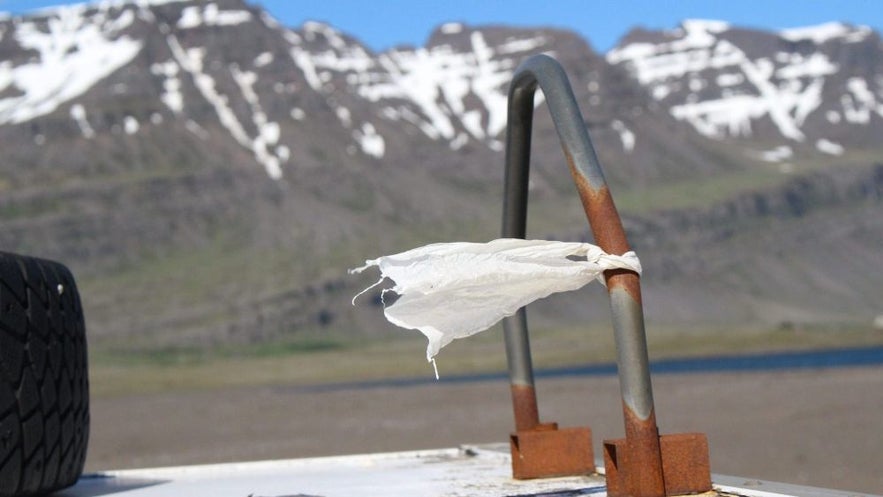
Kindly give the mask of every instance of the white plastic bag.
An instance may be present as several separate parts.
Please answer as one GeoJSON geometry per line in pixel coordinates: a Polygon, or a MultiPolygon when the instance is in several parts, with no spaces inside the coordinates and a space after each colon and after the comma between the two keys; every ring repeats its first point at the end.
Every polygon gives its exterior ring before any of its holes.
{"type": "Polygon", "coordinates": [[[399,298],[385,307],[384,314],[390,322],[404,328],[420,330],[428,338],[427,359],[431,363],[440,349],[455,339],[467,337],[484,330],[533,301],[558,292],[578,289],[597,278],[603,283],[603,270],[622,268],[641,272],[640,262],[633,251],[620,256],[608,254],[593,244],[521,239],[499,239],[486,243],[461,242],[432,244],[397,254],[366,261],[366,265],[349,271],[357,274],[375,265],[382,271],[380,280],[357,295],[353,300],[388,278],[394,281],[394,287],[383,290],[382,297],[389,291],[398,294],[399,298]]]}

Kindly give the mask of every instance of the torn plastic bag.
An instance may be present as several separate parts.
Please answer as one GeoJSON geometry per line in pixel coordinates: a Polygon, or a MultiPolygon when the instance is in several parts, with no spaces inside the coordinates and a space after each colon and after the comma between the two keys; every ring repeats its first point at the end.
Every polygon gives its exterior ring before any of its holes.
{"type": "Polygon", "coordinates": [[[376,265],[381,271],[381,280],[357,294],[354,299],[389,278],[396,284],[382,291],[382,297],[392,291],[400,297],[384,308],[384,313],[388,321],[401,327],[421,331],[428,339],[427,360],[431,362],[440,349],[455,339],[470,336],[486,329],[533,301],[558,292],[575,290],[597,278],[603,283],[603,271],[620,268],[641,272],[640,262],[633,251],[620,256],[608,254],[595,245],[584,243],[514,239],[499,239],[486,243],[453,242],[433,244],[367,261],[365,265],[349,271],[357,274],[376,265]]]}

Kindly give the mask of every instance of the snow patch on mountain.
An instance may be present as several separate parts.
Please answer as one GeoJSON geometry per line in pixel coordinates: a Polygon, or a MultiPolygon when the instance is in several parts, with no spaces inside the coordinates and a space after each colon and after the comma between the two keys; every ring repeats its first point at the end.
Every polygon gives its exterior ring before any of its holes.
{"type": "Polygon", "coordinates": [[[150,69],[152,74],[164,77],[163,84],[163,92],[160,97],[161,101],[171,110],[176,114],[180,114],[184,108],[183,96],[180,91],[181,87],[181,82],[178,76],[180,67],[173,59],[165,62],[153,64],[150,69]]]}
{"type": "Polygon", "coordinates": [[[838,156],[843,154],[845,150],[843,146],[839,144],[826,139],[821,139],[816,142],[815,146],[818,150],[829,155],[838,156]]]}
{"type": "Polygon", "coordinates": [[[865,79],[857,77],[852,77],[847,82],[847,93],[842,94],[841,101],[844,119],[848,122],[858,124],[869,124],[872,114],[875,113],[883,118],[883,97],[878,101],[877,97],[869,88],[865,79]]]}
{"type": "Polygon", "coordinates": [[[254,90],[254,85],[257,81],[257,74],[250,71],[241,71],[238,66],[234,65],[230,67],[231,73],[251,111],[252,124],[258,131],[256,135],[252,140],[250,147],[255,154],[256,159],[265,167],[269,176],[277,180],[283,175],[279,164],[283,156],[287,158],[288,154],[287,150],[273,149],[278,145],[280,137],[280,128],[277,122],[269,121],[257,94],[254,90]]]}
{"type": "Polygon", "coordinates": [[[196,87],[200,93],[213,107],[223,127],[229,132],[236,142],[252,151],[257,162],[262,165],[271,178],[278,179],[282,177],[279,155],[270,148],[279,140],[278,124],[267,121],[266,116],[262,109],[252,88],[255,81],[255,73],[239,71],[238,67],[231,67],[231,73],[238,86],[243,97],[251,108],[252,124],[259,130],[255,137],[250,136],[230,106],[229,98],[218,91],[215,80],[209,73],[204,71],[203,60],[206,49],[198,47],[184,49],[175,35],[167,35],[166,41],[179,66],[191,76],[196,87]]]}
{"type": "Polygon", "coordinates": [[[243,10],[221,10],[216,3],[209,3],[208,4],[196,6],[189,6],[183,9],[180,18],[177,23],[178,29],[190,29],[199,27],[204,25],[209,26],[228,26],[240,24],[250,21],[253,18],[250,12],[243,10]]]}
{"type": "Polygon", "coordinates": [[[134,117],[129,115],[124,118],[123,122],[123,126],[124,132],[128,135],[132,135],[138,132],[140,128],[140,124],[138,120],[134,117]]]}
{"type": "Polygon", "coordinates": [[[757,157],[765,162],[776,163],[782,162],[793,157],[793,150],[790,146],[782,145],[766,151],[757,152],[757,157]]]}
{"type": "Polygon", "coordinates": [[[152,6],[157,6],[169,4],[186,2],[192,0],[95,0],[85,2],[43,7],[29,11],[28,17],[54,15],[61,10],[73,10],[83,13],[88,9],[93,9],[99,12],[107,12],[113,9],[122,9],[131,6],[144,10],[152,6]]]}
{"type": "Polygon", "coordinates": [[[323,93],[328,93],[332,89],[325,87],[333,73],[349,73],[357,75],[363,74],[371,70],[375,64],[373,59],[359,44],[349,45],[339,32],[329,26],[314,22],[309,22],[304,25],[305,34],[304,38],[309,42],[316,42],[320,35],[330,47],[320,51],[314,51],[303,45],[304,41],[300,36],[290,31],[286,31],[286,40],[292,44],[290,54],[293,60],[303,73],[310,87],[315,91],[323,93]]]}
{"type": "Polygon", "coordinates": [[[444,34],[455,34],[459,33],[463,31],[464,27],[461,23],[447,23],[440,26],[440,31],[444,34]]]}
{"type": "Polygon", "coordinates": [[[324,23],[312,21],[308,21],[303,24],[303,28],[306,40],[310,42],[316,41],[317,36],[323,37],[328,44],[335,49],[342,50],[349,48],[349,45],[338,30],[324,23]]]}
{"type": "Polygon", "coordinates": [[[634,132],[627,128],[623,122],[619,120],[614,120],[611,124],[612,128],[618,133],[622,144],[623,150],[628,153],[633,152],[636,138],[634,132]]]}
{"type": "MultiPolygon", "coordinates": [[[[381,115],[386,119],[409,124],[431,139],[448,141],[452,148],[458,149],[470,140],[477,140],[492,148],[501,148],[498,138],[506,124],[506,93],[511,72],[523,56],[547,45],[549,41],[545,36],[513,37],[495,46],[488,44],[482,31],[469,32],[470,50],[463,52],[455,50],[449,45],[441,44],[428,48],[392,50],[374,57],[357,44],[348,43],[336,30],[320,23],[311,22],[304,25],[302,36],[292,32],[286,38],[292,43],[290,55],[303,74],[310,88],[319,93],[328,94],[340,89],[332,83],[338,75],[343,77],[349,91],[373,103],[390,102],[382,108],[381,115]],[[324,42],[320,49],[313,45],[324,42]]],[[[466,27],[458,22],[440,26],[440,32],[447,35],[465,33],[466,27]]],[[[336,112],[344,127],[351,127],[349,120],[342,117],[339,107],[336,112]]],[[[370,135],[360,130],[360,136],[370,135]]]]}
{"type": "Polygon", "coordinates": [[[208,140],[210,137],[209,133],[201,126],[190,118],[185,121],[185,128],[199,138],[203,140],[208,140]]]}
{"type": "Polygon", "coordinates": [[[352,116],[350,111],[347,107],[337,106],[334,110],[335,114],[343,127],[348,128],[352,127],[352,116]]]}
{"type": "Polygon", "coordinates": [[[546,45],[548,42],[547,38],[543,36],[523,39],[514,39],[496,47],[496,53],[499,55],[514,53],[523,53],[533,51],[546,45]]]}
{"type": "Polygon", "coordinates": [[[382,136],[377,133],[374,127],[371,123],[364,123],[360,129],[353,132],[353,136],[357,141],[365,154],[378,158],[382,158],[385,153],[385,142],[382,136]]]}
{"type": "Polygon", "coordinates": [[[269,52],[263,52],[257,56],[254,60],[254,66],[258,68],[263,67],[273,62],[274,58],[273,53],[269,52]]]}
{"type": "Polygon", "coordinates": [[[84,137],[88,139],[94,137],[95,133],[93,129],[88,121],[84,107],[80,104],[74,104],[70,109],[70,116],[75,121],[84,137]]]}
{"type": "MultiPolygon", "coordinates": [[[[727,24],[710,21],[685,21],[679,29],[665,33],[665,40],[658,43],[641,42],[628,44],[610,51],[607,55],[608,62],[625,66],[656,100],[668,104],[672,116],[690,123],[699,133],[718,140],[727,136],[752,137],[754,121],[766,118],[771,120],[783,137],[800,143],[806,139],[802,126],[822,104],[822,93],[826,78],[838,72],[838,66],[823,53],[780,52],[771,57],[750,58],[744,50],[723,36],[729,28],[727,24]]],[[[863,119],[868,109],[875,109],[866,93],[856,85],[848,101],[850,117],[857,120],[863,119]]],[[[787,36],[793,39],[827,40],[835,36],[833,27],[788,32],[787,36]]],[[[839,30],[837,36],[844,36],[845,31],[839,30]]],[[[858,31],[848,31],[850,36],[858,31]]]]}
{"type": "MultiPolygon", "coordinates": [[[[460,130],[481,142],[498,136],[506,125],[506,89],[516,60],[498,57],[495,48],[489,46],[481,32],[475,30],[470,36],[472,52],[457,52],[447,45],[411,51],[394,51],[380,56],[380,63],[386,71],[360,85],[357,90],[361,96],[373,102],[398,99],[413,102],[419,111],[419,115],[404,116],[431,138],[460,141],[460,130]],[[477,109],[466,104],[469,97],[476,97],[481,104],[477,109]]],[[[510,54],[514,43],[532,47],[540,46],[545,41],[538,39],[509,41],[503,53],[510,54]]],[[[400,109],[398,114],[407,114],[400,109]]]]}
{"type": "Polygon", "coordinates": [[[90,89],[93,85],[132,60],[141,49],[142,43],[125,36],[119,36],[119,32],[131,23],[131,18],[122,16],[111,22],[101,16],[84,16],[85,9],[74,6],[55,9],[39,22],[32,18],[25,18],[15,27],[15,40],[22,49],[35,51],[37,55],[18,65],[10,61],[0,62],[0,92],[14,95],[0,99],[0,124],[21,123],[53,112],[63,104],[80,96],[90,89]]]}
{"type": "Polygon", "coordinates": [[[807,40],[811,41],[816,44],[822,44],[828,41],[836,39],[841,39],[849,43],[860,42],[873,32],[869,26],[852,26],[837,22],[830,22],[819,25],[782,30],[779,34],[781,37],[789,41],[796,42],[807,40]]]}

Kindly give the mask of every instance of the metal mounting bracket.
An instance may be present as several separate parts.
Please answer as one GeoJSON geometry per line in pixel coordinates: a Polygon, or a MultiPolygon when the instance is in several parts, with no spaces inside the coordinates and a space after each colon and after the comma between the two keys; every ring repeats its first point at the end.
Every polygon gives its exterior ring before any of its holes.
{"type": "MultiPolygon", "coordinates": [[[[671,435],[660,437],[655,417],[644,323],[639,274],[628,270],[609,270],[604,275],[610,298],[625,426],[625,439],[605,442],[605,462],[609,496],[658,497],[711,490],[707,443],[701,434],[671,435]]],[[[608,253],[620,255],[630,250],[623,227],[565,72],[558,62],[544,54],[526,59],[515,71],[509,89],[502,236],[525,239],[526,229],[530,147],[535,90],[541,88],[561,142],[564,155],[576,186],[596,243],[608,253]]],[[[540,424],[539,419],[525,312],[523,308],[503,323],[516,428],[511,437],[514,478],[531,478],[595,472],[590,428],[559,430],[556,423],[540,424]]]]}

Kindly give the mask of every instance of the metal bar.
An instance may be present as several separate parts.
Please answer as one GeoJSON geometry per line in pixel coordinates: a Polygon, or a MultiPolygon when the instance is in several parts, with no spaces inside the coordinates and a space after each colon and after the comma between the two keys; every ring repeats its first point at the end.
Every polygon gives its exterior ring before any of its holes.
{"type": "MultiPolygon", "coordinates": [[[[536,86],[535,82],[531,88],[521,88],[513,81],[508,102],[509,120],[506,138],[506,163],[504,185],[503,219],[502,236],[506,238],[524,238],[526,234],[527,206],[529,171],[529,156],[532,126],[533,96],[536,86]],[[513,92],[521,96],[513,98],[513,92]]],[[[539,423],[538,411],[525,310],[521,308],[514,316],[504,319],[503,324],[516,430],[529,430],[535,428],[539,423]]]]}
{"type": "Polygon", "coordinates": [[[535,429],[539,424],[539,419],[537,402],[533,377],[532,363],[528,338],[528,329],[526,323],[526,311],[522,308],[513,316],[506,319],[503,323],[512,398],[516,429],[518,431],[535,429]]]}
{"type": "MultiPolygon", "coordinates": [[[[509,89],[504,206],[503,211],[503,236],[525,238],[526,229],[530,144],[535,92],[538,87],[542,89],[560,140],[564,154],[577,188],[596,243],[608,253],[622,254],[630,250],[622,225],[566,75],[560,65],[549,56],[539,55],[528,59],[516,69],[509,89]]],[[[665,495],[660,444],[655,417],[643,316],[639,276],[631,270],[605,271],[613,318],[625,427],[630,463],[641,469],[630,484],[630,491],[637,497],[661,497],[665,495]]],[[[525,315],[522,311],[517,317],[507,319],[504,325],[517,425],[520,409],[536,412],[536,398],[515,400],[514,393],[516,387],[527,386],[533,394],[534,385],[525,315]]]]}

